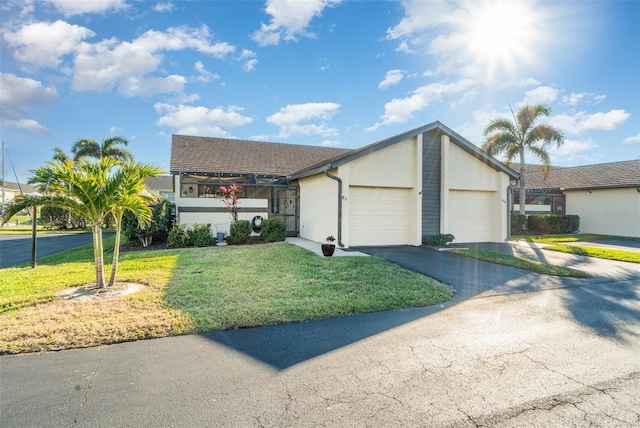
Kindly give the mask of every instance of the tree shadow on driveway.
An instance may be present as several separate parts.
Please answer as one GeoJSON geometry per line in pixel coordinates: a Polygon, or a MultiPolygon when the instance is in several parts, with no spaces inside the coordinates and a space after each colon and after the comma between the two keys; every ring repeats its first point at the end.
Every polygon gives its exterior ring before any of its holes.
{"type": "Polygon", "coordinates": [[[629,266],[627,273],[616,272],[616,278],[605,276],[586,279],[566,278],[537,274],[422,247],[399,246],[395,247],[369,247],[360,250],[387,260],[406,268],[429,276],[452,286],[456,293],[451,300],[442,304],[426,307],[347,316],[337,318],[264,327],[222,331],[203,334],[206,338],[241,352],[275,368],[281,370],[437,312],[479,295],[483,297],[557,289],[563,289],[565,305],[576,322],[600,334],[623,340],[625,335],[631,333],[628,322],[640,320],[640,269],[634,270],[637,266],[629,266]]]}

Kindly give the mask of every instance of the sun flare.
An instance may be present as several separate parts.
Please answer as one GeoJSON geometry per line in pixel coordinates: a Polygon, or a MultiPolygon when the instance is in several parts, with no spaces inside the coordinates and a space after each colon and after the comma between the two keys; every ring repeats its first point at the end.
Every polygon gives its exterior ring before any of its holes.
{"type": "Polygon", "coordinates": [[[531,63],[534,59],[534,45],[539,29],[536,25],[537,17],[534,11],[529,7],[529,3],[518,1],[489,1],[485,2],[468,2],[468,20],[464,25],[463,31],[468,42],[467,47],[468,53],[477,65],[481,65],[487,68],[489,78],[498,70],[510,71],[524,63],[531,63]]]}

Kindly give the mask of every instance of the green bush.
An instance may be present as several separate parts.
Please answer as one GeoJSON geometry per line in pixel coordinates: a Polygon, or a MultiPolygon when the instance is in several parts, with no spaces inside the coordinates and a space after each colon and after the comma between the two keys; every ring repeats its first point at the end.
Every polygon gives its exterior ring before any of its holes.
{"type": "Polygon", "coordinates": [[[74,214],[61,208],[45,205],[40,208],[40,214],[41,222],[45,227],[53,229],[66,229],[85,228],[85,222],[74,214]]]}
{"type": "Polygon", "coordinates": [[[579,229],[580,223],[579,216],[575,215],[540,214],[536,215],[530,215],[527,220],[527,228],[531,233],[542,234],[566,234],[575,233],[579,229]]]}
{"type": "Polygon", "coordinates": [[[204,224],[196,223],[191,228],[187,229],[187,240],[188,244],[197,247],[203,247],[211,245],[212,241],[211,228],[211,224],[204,224]]]}
{"type": "Polygon", "coordinates": [[[260,236],[267,242],[273,242],[284,241],[286,238],[286,223],[282,220],[275,218],[270,218],[262,221],[260,236]]]}
{"type": "Polygon", "coordinates": [[[427,236],[424,240],[424,243],[429,246],[442,247],[453,241],[456,238],[451,234],[438,234],[436,235],[427,236]]]}
{"type": "Polygon", "coordinates": [[[169,231],[166,244],[167,248],[182,248],[187,246],[188,242],[188,238],[186,225],[182,224],[177,224],[169,231]]]}
{"type": "Polygon", "coordinates": [[[511,215],[511,235],[518,235],[524,233],[527,222],[527,216],[523,214],[512,212],[511,215]]]}
{"type": "Polygon", "coordinates": [[[122,231],[130,243],[140,242],[144,248],[152,243],[152,241],[165,242],[171,227],[171,202],[165,199],[160,199],[151,205],[152,213],[152,218],[150,224],[141,227],[136,216],[130,211],[126,211],[123,217],[122,226],[122,231]]]}
{"type": "Polygon", "coordinates": [[[249,242],[252,230],[251,222],[247,220],[237,220],[231,223],[229,242],[233,244],[241,244],[249,242]]]}

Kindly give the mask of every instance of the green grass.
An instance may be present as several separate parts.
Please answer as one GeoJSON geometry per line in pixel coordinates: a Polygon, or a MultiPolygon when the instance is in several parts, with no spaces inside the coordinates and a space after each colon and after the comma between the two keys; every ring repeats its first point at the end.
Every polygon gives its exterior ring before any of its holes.
{"type": "Polygon", "coordinates": [[[640,238],[622,237],[609,235],[589,234],[559,234],[557,235],[514,235],[510,237],[510,240],[515,241],[520,240],[539,243],[553,244],[557,243],[576,242],[595,241],[607,239],[615,239],[635,241],[640,241],[640,238]]]}
{"type": "Polygon", "coordinates": [[[548,246],[543,249],[591,257],[636,263],[640,263],[640,252],[634,252],[619,250],[596,247],[592,247],[579,245],[555,245],[551,246],[548,246]]]}
{"type": "MultiPolygon", "coordinates": [[[[450,299],[452,290],[434,280],[373,257],[322,258],[294,245],[280,243],[264,245],[132,252],[121,254],[118,281],[146,284],[144,291],[117,299],[92,302],[62,301],[55,293],[67,288],[94,282],[93,253],[90,245],[39,259],[36,270],[25,267],[0,269],[0,353],[21,353],[82,347],[180,334],[308,320],[392,309],[430,305],[450,299]]],[[[105,270],[108,277],[111,259],[108,254],[105,270]]],[[[113,246],[113,237],[104,241],[113,246]]]]}
{"type": "Polygon", "coordinates": [[[513,256],[491,251],[479,249],[456,249],[450,251],[456,254],[481,260],[538,273],[556,276],[580,278],[586,278],[590,276],[587,273],[582,271],[561,266],[548,264],[522,257],[513,256]]]}

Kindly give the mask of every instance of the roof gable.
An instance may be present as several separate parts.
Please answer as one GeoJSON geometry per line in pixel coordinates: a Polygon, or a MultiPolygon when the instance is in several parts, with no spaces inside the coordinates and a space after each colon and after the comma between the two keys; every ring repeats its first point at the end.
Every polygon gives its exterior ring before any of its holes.
{"type": "Polygon", "coordinates": [[[497,171],[503,172],[513,178],[519,178],[519,175],[513,170],[486,153],[478,147],[440,122],[436,121],[431,123],[371,144],[329,160],[305,168],[294,173],[292,178],[300,178],[316,174],[325,170],[334,168],[342,164],[349,162],[353,160],[420,134],[434,131],[448,135],[452,142],[479,160],[497,171]]]}

